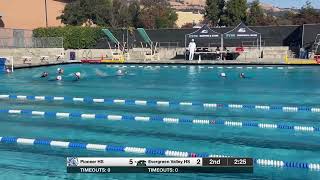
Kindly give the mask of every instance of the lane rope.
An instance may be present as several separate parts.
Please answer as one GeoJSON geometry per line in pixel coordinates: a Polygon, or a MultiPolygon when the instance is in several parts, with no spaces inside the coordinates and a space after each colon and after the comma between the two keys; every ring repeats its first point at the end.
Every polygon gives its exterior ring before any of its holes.
{"type": "Polygon", "coordinates": [[[109,104],[135,105],[146,106],[152,106],[175,107],[202,107],[206,109],[217,109],[221,108],[228,109],[234,109],[255,110],[259,110],[268,111],[272,110],[286,112],[307,112],[320,113],[320,107],[301,106],[301,105],[297,106],[279,105],[268,105],[246,104],[232,104],[210,103],[197,102],[179,101],[168,101],[146,100],[141,100],[119,99],[106,99],[102,98],[82,97],[55,96],[42,96],[24,95],[4,94],[0,95],[0,99],[19,100],[43,101],[50,102],[78,102],[90,104],[90,103],[109,104]]]}
{"type": "MultiPolygon", "coordinates": [[[[36,145],[43,146],[47,146],[56,148],[75,149],[79,149],[93,151],[116,152],[138,154],[143,154],[153,156],[183,157],[232,157],[230,156],[220,155],[205,153],[199,153],[180,151],[158,148],[131,147],[118,145],[93,144],[89,143],[84,143],[61,141],[56,140],[34,139],[25,138],[7,137],[0,137],[0,142],[4,144],[12,144],[25,145],[38,146],[36,145]]],[[[293,168],[313,170],[320,171],[320,164],[318,163],[299,162],[278,160],[262,159],[254,159],[254,163],[258,166],[280,168],[293,168]]]]}
{"type": "Polygon", "coordinates": [[[15,110],[11,109],[11,110],[0,109],[0,113],[14,114],[32,116],[32,115],[37,116],[61,118],[70,118],[93,119],[103,119],[111,121],[131,121],[154,122],[158,122],[172,124],[198,124],[205,125],[209,126],[218,125],[229,127],[255,128],[268,129],[275,129],[290,130],[294,132],[296,131],[305,132],[320,132],[320,127],[308,126],[304,126],[284,124],[274,124],[260,123],[252,121],[235,121],[213,120],[198,119],[180,118],[175,118],[156,116],[144,116],[122,115],[95,114],[84,114],[76,112],[69,113],[65,112],[47,112],[43,111],[21,110],[15,110]]]}
{"type": "Polygon", "coordinates": [[[158,68],[156,69],[163,68],[185,68],[196,67],[200,69],[280,69],[278,70],[287,69],[295,69],[295,67],[289,66],[214,66],[196,65],[161,65],[163,66],[157,65],[106,65],[106,67],[117,68],[146,68],[144,69],[153,68],[158,68]]]}

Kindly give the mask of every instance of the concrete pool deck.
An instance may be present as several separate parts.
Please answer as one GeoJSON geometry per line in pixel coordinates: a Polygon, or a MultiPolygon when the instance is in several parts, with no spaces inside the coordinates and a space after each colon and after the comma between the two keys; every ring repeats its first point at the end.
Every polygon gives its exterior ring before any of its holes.
{"type": "MultiPolygon", "coordinates": [[[[175,48],[171,49],[165,48],[160,49],[159,54],[160,60],[154,60],[152,61],[148,60],[144,61],[144,53],[143,49],[132,49],[130,53],[130,59],[123,63],[107,63],[111,64],[159,64],[157,65],[166,64],[205,65],[311,65],[310,63],[304,62],[287,64],[285,58],[287,57],[288,47],[264,47],[264,58],[259,58],[259,54],[253,52],[258,51],[254,49],[249,53],[245,53],[237,58],[237,60],[204,60],[198,61],[198,59],[191,61],[184,60],[184,48],[175,48]]],[[[88,59],[96,59],[98,60],[112,52],[108,49],[71,49],[65,50],[62,48],[17,48],[13,49],[0,49],[0,56],[8,59],[7,65],[11,67],[11,59],[13,59],[14,64],[14,68],[23,68],[58,65],[60,64],[81,63],[81,59],[88,57],[88,59]],[[76,60],[69,60],[71,57],[71,52],[76,60]]]]}
{"type": "Polygon", "coordinates": [[[281,65],[285,64],[284,61],[278,61],[261,59],[255,60],[256,59],[248,60],[218,60],[200,60],[202,61],[194,60],[191,61],[187,60],[179,59],[176,59],[172,60],[164,60],[154,61],[134,60],[130,60],[125,62],[125,63],[134,64],[184,64],[189,65],[187,64],[198,65],[216,65],[214,64],[221,65],[225,64],[230,65],[248,64],[252,65],[256,64],[263,65],[263,64],[268,65],[272,64],[277,65],[281,65]]]}
{"type": "MultiPolygon", "coordinates": [[[[189,61],[181,59],[177,59],[173,60],[163,60],[155,61],[133,60],[129,60],[125,62],[121,63],[102,63],[105,64],[146,64],[153,65],[151,64],[159,65],[163,64],[170,65],[220,65],[269,65],[296,66],[307,66],[305,65],[311,66],[309,65],[315,66],[320,65],[320,64],[287,64],[282,60],[283,61],[278,61],[270,59],[257,59],[259,60],[253,59],[244,61],[238,60],[228,60],[220,61],[208,60],[196,61],[198,60],[189,61]]],[[[26,64],[21,63],[13,65],[15,69],[26,68],[28,68],[46,66],[62,65],[69,64],[80,64],[82,60],[64,60],[59,62],[55,61],[51,61],[44,63],[40,61],[33,61],[32,63],[26,64]]]]}

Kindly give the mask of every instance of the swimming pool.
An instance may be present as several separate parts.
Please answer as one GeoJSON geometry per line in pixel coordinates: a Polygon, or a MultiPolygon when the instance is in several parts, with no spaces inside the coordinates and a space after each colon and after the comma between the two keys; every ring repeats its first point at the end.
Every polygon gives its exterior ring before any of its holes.
{"type": "MultiPolygon", "coordinates": [[[[51,81],[56,75],[56,66],[16,70],[12,75],[0,75],[0,105],[0,137],[18,137],[113,145],[150,148],[160,148],[178,151],[233,156],[240,156],[294,162],[319,163],[320,112],[318,112],[320,98],[319,69],[315,67],[261,66],[223,66],[145,65],[64,65],[65,73],[61,82],[51,81]],[[72,72],[80,71],[83,78],[79,81],[73,81],[72,72]],[[115,76],[117,69],[125,69],[127,76],[115,76]],[[38,78],[43,71],[48,71],[50,77],[46,79],[38,78]],[[239,72],[244,72],[247,78],[239,79],[239,72]],[[228,77],[222,79],[218,75],[224,71],[228,77]],[[138,119],[135,117],[149,117],[148,121],[138,119]],[[104,116],[97,118],[91,114],[104,116]],[[7,109],[24,111],[9,111],[7,109]],[[41,112],[47,112],[42,116],[41,112]]],[[[67,156],[142,156],[146,155],[118,152],[100,152],[75,149],[51,148],[43,146],[29,146],[6,143],[0,143],[0,159],[1,178],[30,179],[88,179],[142,179],[146,178],[161,179],[217,179],[221,178],[232,179],[320,179],[320,172],[304,168],[270,167],[256,166],[254,174],[217,174],[211,175],[183,174],[167,175],[131,174],[85,175],[66,174],[65,161],[67,156]]]]}

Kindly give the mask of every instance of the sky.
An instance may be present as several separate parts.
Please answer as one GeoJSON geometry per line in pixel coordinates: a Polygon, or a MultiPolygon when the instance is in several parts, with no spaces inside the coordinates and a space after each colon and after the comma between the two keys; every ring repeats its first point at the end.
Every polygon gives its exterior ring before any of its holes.
{"type": "MultiPolygon", "coordinates": [[[[303,6],[306,2],[308,0],[260,0],[260,2],[269,3],[274,5],[278,7],[286,8],[291,7],[295,7],[299,8],[303,6]]],[[[320,9],[320,0],[309,0],[315,8],[320,9]]]]}

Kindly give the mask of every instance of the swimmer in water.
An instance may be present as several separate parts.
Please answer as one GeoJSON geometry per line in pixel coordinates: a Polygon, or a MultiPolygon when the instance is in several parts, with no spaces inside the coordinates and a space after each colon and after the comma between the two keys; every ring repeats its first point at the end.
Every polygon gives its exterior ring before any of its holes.
{"type": "Polygon", "coordinates": [[[81,73],[79,72],[78,72],[74,73],[74,74],[77,80],[79,80],[81,76],[81,73]]]}
{"type": "Polygon", "coordinates": [[[65,71],[61,68],[58,68],[57,71],[58,74],[63,74],[64,72],[65,71]]]}
{"type": "Polygon", "coordinates": [[[56,79],[57,81],[61,81],[62,79],[62,77],[61,76],[57,76],[56,79]]]}
{"type": "Polygon", "coordinates": [[[6,70],[6,73],[11,73],[11,71],[8,67],[6,70]]]}
{"type": "Polygon", "coordinates": [[[41,78],[47,77],[48,75],[48,73],[47,72],[43,72],[41,76],[41,78]]]}
{"type": "Polygon", "coordinates": [[[224,78],[226,78],[227,77],[225,73],[221,73],[220,76],[224,78]]]}
{"type": "Polygon", "coordinates": [[[244,73],[240,73],[240,78],[244,78],[242,79],[246,78],[244,73]]]}
{"type": "Polygon", "coordinates": [[[117,76],[122,76],[126,74],[125,72],[120,69],[118,70],[117,71],[117,76]]]}

